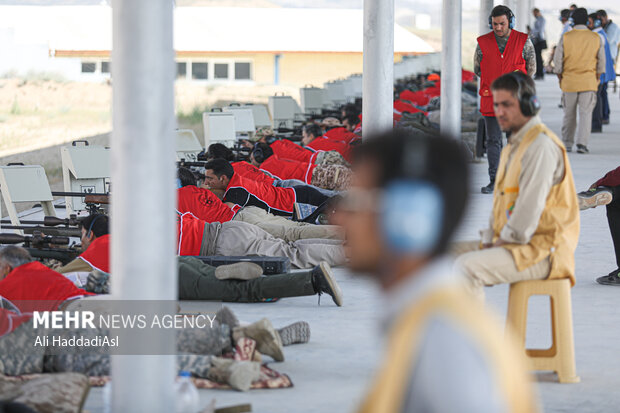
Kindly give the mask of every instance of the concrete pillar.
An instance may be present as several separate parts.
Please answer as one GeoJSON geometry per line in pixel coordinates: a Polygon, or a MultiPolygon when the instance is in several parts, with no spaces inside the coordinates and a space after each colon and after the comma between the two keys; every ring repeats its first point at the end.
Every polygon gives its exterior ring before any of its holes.
{"type": "Polygon", "coordinates": [[[518,2],[517,6],[517,10],[514,11],[516,16],[516,26],[515,28],[519,31],[526,33],[527,29],[526,28],[530,21],[529,17],[532,13],[531,0],[517,0],[518,2]]]}
{"type": "Polygon", "coordinates": [[[281,54],[276,54],[274,57],[274,85],[279,85],[280,83],[280,64],[281,54]]]}
{"type": "Polygon", "coordinates": [[[363,63],[363,133],[365,137],[392,128],[393,124],[393,97],[394,75],[394,0],[364,0],[364,30],[363,63]]]}
{"type": "Polygon", "coordinates": [[[443,134],[460,139],[461,133],[461,109],[462,105],[461,98],[462,80],[461,70],[462,66],[461,57],[461,29],[462,25],[461,18],[462,4],[461,0],[443,0],[442,17],[442,51],[441,74],[441,90],[440,129],[443,134]]]}
{"type": "Polygon", "coordinates": [[[479,36],[487,33],[491,30],[489,27],[488,19],[494,6],[493,0],[480,0],[479,25],[479,36]]]}
{"type": "MultiPolygon", "coordinates": [[[[114,278],[112,297],[117,300],[177,300],[177,282],[175,252],[175,152],[174,85],[175,69],[173,46],[173,0],[113,0],[113,43],[112,60],[113,106],[112,157],[111,171],[112,189],[111,230],[114,241],[111,248],[111,261],[114,278]]],[[[172,386],[175,373],[175,356],[118,356],[112,356],[112,412],[174,411],[175,395],[172,386]]],[[[173,354],[175,349],[174,331],[161,329],[155,341],[148,344],[153,354],[173,354]]],[[[133,333],[129,332],[121,338],[130,341],[133,333]]]]}

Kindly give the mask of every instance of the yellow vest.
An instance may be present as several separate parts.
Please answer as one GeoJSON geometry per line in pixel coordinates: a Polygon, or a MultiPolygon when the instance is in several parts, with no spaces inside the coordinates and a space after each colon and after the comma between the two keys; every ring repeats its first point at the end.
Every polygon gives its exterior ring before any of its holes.
{"type": "Polygon", "coordinates": [[[562,78],[560,85],[563,92],[571,92],[597,91],[599,82],[597,74],[597,57],[600,46],[600,35],[589,30],[575,29],[567,32],[563,36],[563,61],[562,78]]]}
{"type": "Polygon", "coordinates": [[[486,314],[482,304],[455,288],[443,288],[435,291],[419,302],[413,305],[398,318],[392,327],[388,338],[387,357],[371,390],[361,408],[360,413],[398,413],[402,411],[410,382],[413,363],[417,358],[421,337],[428,319],[435,314],[446,315],[455,322],[482,351],[489,360],[504,401],[511,413],[538,412],[537,402],[526,372],[527,361],[523,355],[523,350],[519,351],[512,341],[501,336],[501,327],[490,317],[486,314]]]}
{"type": "Polygon", "coordinates": [[[516,151],[507,170],[506,167],[512,147],[510,143],[502,150],[496,181],[493,204],[493,221],[494,239],[498,239],[502,230],[507,223],[519,193],[519,178],[521,171],[521,161],[528,148],[541,132],[547,135],[562,150],[565,172],[562,181],[552,187],[549,194],[537,228],[532,238],[528,244],[510,244],[503,246],[511,252],[518,270],[522,271],[550,256],[552,264],[549,279],[570,278],[571,284],[575,285],[575,274],[574,254],[579,236],[579,211],[577,197],[571,169],[564,145],[552,131],[542,124],[538,124],[528,129],[516,151]]]}

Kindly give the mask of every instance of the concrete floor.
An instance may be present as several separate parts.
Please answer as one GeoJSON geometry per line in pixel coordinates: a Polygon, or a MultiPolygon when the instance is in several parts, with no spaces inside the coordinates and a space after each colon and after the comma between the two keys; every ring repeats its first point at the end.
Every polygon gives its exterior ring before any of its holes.
{"type": "MultiPolygon", "coordinates": [[[[309,344],[292,346],[285,349],[286,362],[271,365],[277,370],[290,375],[295,387],[289,389],[252,391],[245,393],[230,391],[200,390],[201,402],[205,405],[215,397],[218,407],[251,402],[254,412],[284,413],[297,412],[353,412],[363,396],[381,354],[376,320],[384,305],[380,293],[368,280],[351,275],[344,269],[337,269],[336,274],[345,295],[345,305],[341,308],[336,308],[326,296],[318,307],[316,297],[292,298],[269,304],[235,304],[229,305],[242,321],[249,322],[267,316],[277,327],[299,320],[309,321],[313,333],[309,344]]],[[[595,278],[616,268],[604,208],[582,212],[581,239],[576,253],[577,283],[573,290],[573,305],[577,369],[582,381],[578,384],[557,384],[553,373],[536,374],[544,410],[548,412],[615,412],[620,410],[620,391],[618,385],[620,374],[620,357],[615,356],[620,340],[620,309],[618,305],[620,289],[595,284],[595,278]]],[[[606,172],[620,165],[620,102],[610,90],[610,102],[612,110],[612,124],[605,127],[605,132],[592,136],[589,155],[569,154],[578,190],[585,189],[606,172]]],[[[486,223],[491,208],[492,196],[479,194],[479,188],[488,182],[485,163],[472,165],[474,178],[469,212],[458,232],[457,239],[472,239],[486,223]]],[[[563,112],[558,107],[560,93],[556,79],[548,76],[546,80],[537,82],[544,121],[559,135],[563,112]]],[[[533,299],[530,308],[528,346],[543,347],[550,343],[548,301],[541,297],[533,299]]],[[[507,286],[487,288],[487,302],[503,316],[506,310],[507,286]]],[[[93,413],[102,411],[101,389],[92,389],[85,409],[93,413]]]]}

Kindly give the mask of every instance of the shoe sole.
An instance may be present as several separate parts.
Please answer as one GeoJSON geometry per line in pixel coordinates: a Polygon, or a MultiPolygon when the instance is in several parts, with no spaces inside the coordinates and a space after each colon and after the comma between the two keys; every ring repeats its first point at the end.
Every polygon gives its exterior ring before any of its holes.
{"type": "Polygon", "coordinates": [[[600,206],[609,204],[613,198],[610,192],[603,191],[598,193],[593,196],[587,197],[578,196],[579,206],[580,210],[584,210],[600,206]]]}
{"type": "Polygon", "coordinates": [[[343,301],[342,297],[342,293],[340,288],[333,276],[331,269],[328,263],[324,262],[320,262],[320,267],[330,287],[334,294],[332,298],[335,304],[340,307],[343,301]]]}
{"type": "Polygon", "coordinates": [[[609,282],[606,280],[607,276],[603,277],[601,277],[606,279],[600,279],[602,278],[596,279],[596,282],[602,285],[615,286],[620,286],[620,283],[610,282],[609,282]]]}

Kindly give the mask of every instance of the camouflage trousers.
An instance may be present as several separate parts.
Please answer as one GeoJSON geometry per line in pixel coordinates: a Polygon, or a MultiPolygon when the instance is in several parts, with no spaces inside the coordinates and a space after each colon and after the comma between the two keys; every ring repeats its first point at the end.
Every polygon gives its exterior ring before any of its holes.
{"type": "MultiPolygon", "coordinates": [[[[48,372],[76,372],[92,376],[110,375],[110,355],[95,351],[87,353],[67,354],[54,354],[47,348],[33,345],[37,336],[61,336],[65,338],[78,337],[90,338],[107,335],[107,331],[102,329],[55,329],[33,328],[33,320],[29,320],[10,333],[0,338],[0,374],[11,376],[48,372]]],[[[211,365],[212,356],[220,356],[224,353],[232,351],[232,330],[237,324],[236,319],[229,309],[225,308],[216,313],[212,328],[187,328],[177,331],[177,365],[178,371],[187,371],[199,377],[205,377],[211,365]]]]}
{"type": "Polygon", "coordinates": [[[322,151],[317,154],[315,165],[335,165],[350,166],[350,165],[339,152],[335,151],[322,151]]]}
{"type": "Polygon", "coordinates": [[[342,191],[348,189],[352,175],[351,169],[345,166],[339,165],[319,165],[313,170],[311,185],[330,190],[342,191]]]}

